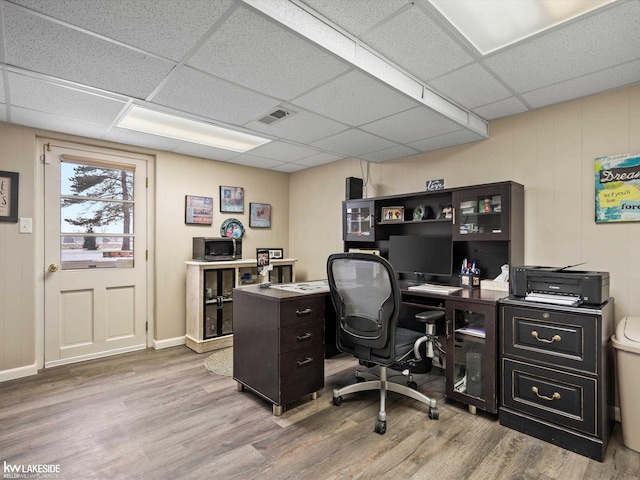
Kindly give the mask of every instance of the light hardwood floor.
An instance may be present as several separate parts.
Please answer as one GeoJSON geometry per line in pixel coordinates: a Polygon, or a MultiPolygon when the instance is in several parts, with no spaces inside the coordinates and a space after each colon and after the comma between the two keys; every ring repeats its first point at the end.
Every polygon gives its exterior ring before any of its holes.
{"type": "Polygon", "coordinates": [[[383,436],[373,432],[379,401],[374,392],[346,396],[340,408],[332,405],[332,388],[352,382],[356,361],[346,355],[327,359],[325,387],[317,400],[301,402],[278,418],[272,415],[270,405],[250,392],[238,392],[233,379],[208,372],[203,365],[207,355],[198,355],[184,346],[157,351],[149,350],[45,370],[36,376],[0,383],[0,465],[60,465],[59,479],[71,480],[82,479],[380,479],[640,479],[640,454],[622,445],[620,427],[617,423],[603,464],[501,426],[496,417],[480,412],[472,416],[464,405],[444,400],[444,377],[437,375],[417,375],[419,390],[439,399],[440,420],[429,420],[426,406],[391,393],[387,408],[387,432],[383,436]]]}

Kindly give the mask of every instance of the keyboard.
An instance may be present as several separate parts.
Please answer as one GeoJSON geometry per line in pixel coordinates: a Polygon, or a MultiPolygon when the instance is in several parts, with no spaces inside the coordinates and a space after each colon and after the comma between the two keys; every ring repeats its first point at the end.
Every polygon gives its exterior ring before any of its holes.
{"type": "Polygon", "coordinates": [[[447,295],[462,290],[462,287],[450,286],[441,285],[433,284],[421,284],[419,285],[409,286],[408,288],[409,290],[418,291],[429,293],[433,293],[447,295]]]}

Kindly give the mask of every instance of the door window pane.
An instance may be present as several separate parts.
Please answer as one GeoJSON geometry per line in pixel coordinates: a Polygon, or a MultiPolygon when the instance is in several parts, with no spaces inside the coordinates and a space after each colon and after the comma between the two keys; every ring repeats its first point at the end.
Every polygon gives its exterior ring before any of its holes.
{"type": "Polygon", "coordinates": [[[133,192],[134,170],[71,162],[64,160],[61,165],[60,199],[60,253],[62,269],[121,268],[133,268],[134,199],[133,192]]]}

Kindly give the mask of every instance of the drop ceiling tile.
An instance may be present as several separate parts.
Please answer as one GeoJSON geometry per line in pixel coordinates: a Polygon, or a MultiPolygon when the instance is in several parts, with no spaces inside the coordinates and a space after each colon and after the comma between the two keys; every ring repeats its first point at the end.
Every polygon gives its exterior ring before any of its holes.
{"type": "Polygon", "coordinates": [[[301,0],[307,5],[344,29],[354,35],[359,35],[381,22],[400,9],[407,7],[408,3],[406,0],[385,0],[381,1],[361,0],[352,0],[340,2],[329,0],[301,0]]]}
{"type": "Polygon", "coordinates": [[[311,145],[320,149],[347,156],[357,156],[392,147],[397,145],[392,142],[356,129],[351,129],[312,143],[311,145]]]}
{"type": "Polygon", "coordinates": [[[6,110],[6,106],[7,105],[0,103],[0,120],[5,121],[7,121],[6,110]]]}
{"type": "Polygon", "coordinates": [[[87,122],[106,125],[111,125],[125,106],[124,102],[85,92],[74,88],[70,88],[23,75],[9,72],[8,76],[11,94],[11,104],[28,109],[40,111],[87,122]]]}
{"type": "Polygon", "coordinates": [[[184,142],[176,148],[172,150],[174,152],[195,157],[205,158],[207,159],[226,162],[238,156],[238,152],[202,145],[184,142]]]}
{"type": "MultiPolygon", "coordinates": [[[[316,140],[332,135],[349,128],[348,126],[327,118],[299,108],[297,109],[284,105],[284,108],[294,112],[294,114],[276,123],[268,125],[258,121],[252,121],[244,125],[244,126],[257,132],[261,132],[270,136],[274,136],[300,143],[307,144],[316,140]]],[[[264,112],[257,117],[260,118],[271,112],[264,112]]]]}
{"type": "Polygon", "coordinates": [[[0,69],[0,103],[5,103],[5,87],[3,78],[2,69],[0,69]]]}
{"type": "Polygon", "coordinates": [[[188,62],[189,65],[217,76],[286,101],[348,70],[349,66],[324,50],[303,39],[253,11],[241,7],[236,10],[188,62]]]}
{"type": "Polygon", "coordinates": [[[471,62],[473,58],[453,40],[432,20],[418,7],[413,5],[377,28],[366,33],[362,38],[365,42],[383,55],[420,79],[426,81],[444,74],[471,62]]]}
{"type": "Polygon", "coordinates": [[[108,127],[103,125],[93,124],[83,121],[26,109],[19,107],[11,107],[11,122],[33,128],[82,136],[90,138],[101,138],[107,133],[108,127]]]}
{"type": "Polygon", "coordinates": [[[446,118],[434,111],[425,107],[418,107],[362,126],[361,129],[374,134],[399,143],[408,143],[458,130],[461,128],[459,124],[446,118]]]}
{"type": "Polygon", "coordinates": [[[383,162],[389,160],[401,158],[413,155],[420,153],[419,151],[408,147],[403,145],[398,146],[388,149],[382,150],[363,155],[360,157],[365,160],[377,163],[383,162]]]}
{"type": "Polygon", "coordinates": [[[509,98],[473,109],[474,113],[487,120],[491,120],[528,111],[528,107],[515,97],[509,97],[509,98]]]}
{"type": "Polygon", "coordinates": [[[505,99],[513,94],[484,68],[478,64],[472,64],[433,80],[429,82],[429,85],[455,102],[468,109],[505,99]]]}
{"type": "Polygon", "coordinates": [[[484,140],[484,138],[475,132],[464,129],[455,132],[412,143],[409,146],[422,152],[426,152],[477,141],[484,140]]]}
{"type": "Polygon", "coordinates": [[[302,146],[279,141],[273,141],[259,146],[251,150],[251,154],[260,157],[276,159],[286,162],[292,162],[318,153],[317,150],[302,146]]]}
{"type": "Polygon", "coordinates": [[[638,26],[640,19],[640,2],[636,1],[621,4],[554,30],[547,34],[521,44],[486,59],[485,64],[500,76],[512,88],[518,92],[530,91],[640,58],[640,30],[638,26]]]}
{"type": "Polygon", "coordinates": [[[291,103],[353,126],[361,125],[399,112],[419,105],[417,102],[389,88],[360,71],[352,71],[296,99],[291,103]]]}
{"type": "Polygon", "coordinates": [[[333,162],[344,158],[344,157],[329,153],[323,151],[322,153],[298,160],[296,162],[297,164],[302,165],[309,167],[316,166],[333,162]]]}
{"type": "Polygon", "coordinates": [[[14,2],[52,17],[146,51],[177,61],[181,59],[234,2],[230,0],[221,0],[153,1],[144,2],[128,0],[109,1],[99,0],[59,0],[53,1],[31,0],[14,0],[14,2]]]}
{"type": "Polygon", "coordinates": [[[144,99],[174,66],[171,62],[147,55],[64,26],[29,13],[9,3],[3,3],[6,58],[8,64],[70,81],[144,99]]]}
{"type": "Polygon", "coordinates": [[[280,103],[277,99],[259,94],[188,67],[183,67],[173,75],[153,99],[153,103],[169,106],[181,111],[190,112],[208,118],[235,125],[241,125],[257,118],[280,103]]]}
{"type": "Polygon", "coordinates": [[[285,162],[279,161],[281,160],[263,158],[249,154],[241,154],[233,159],[230,163],[238,164],[258,168],[271,169],[275,167],[283,165],[285,162]]]}
{"type": "Polygon", "coordinates": [[[273,167],[272,170],[288,173],[291,173],[302,170],[307,168],[307,167],[294,163],[286,163],[279,166],[273,167]]]}
{"type": "Polygon", "coordinates": [[[165,137],[143,133],[116,127],[112,127],[109,131],[103,138],[104,140],[111,141],[128,145],[132,145],[147,148],[171,151],[182,143],[181,141],[165,137]]]}
{"type": "Polygon", "coordinates": [[[601,71],[530,92],[523,94],[521,97],[533,107],[537,108],[591,95],[600,92],[617,88],[634,83],[638,82],[640,78],[640,60],[638,60],[601,71]]]}

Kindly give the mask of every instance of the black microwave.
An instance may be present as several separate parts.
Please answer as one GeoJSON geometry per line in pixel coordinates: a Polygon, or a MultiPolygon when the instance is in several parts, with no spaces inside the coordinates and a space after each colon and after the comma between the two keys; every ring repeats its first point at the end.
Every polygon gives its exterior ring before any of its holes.
{"type": "Polygon", "coordinates": [[[242,258],[242,239],[221,237],[219,238],[193,237],[193,259],[200,261],[215,261],[236,260],[242,258]]]}

